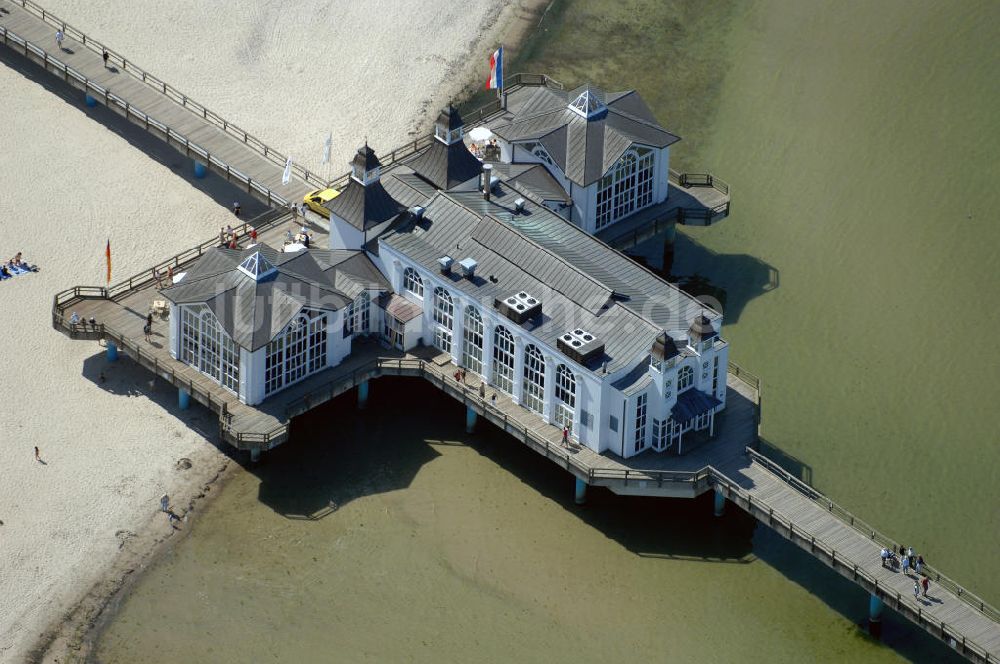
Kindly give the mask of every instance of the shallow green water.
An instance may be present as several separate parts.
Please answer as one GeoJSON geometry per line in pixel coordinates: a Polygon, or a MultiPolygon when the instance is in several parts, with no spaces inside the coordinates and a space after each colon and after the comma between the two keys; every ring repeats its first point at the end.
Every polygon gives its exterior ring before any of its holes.
{"type": "Polygon", "coordinates": [[[1000,190],[996,185],[1000,147],[1000,4],[992,1],[809,2],[764,0],[748,3],[608,2],[573,2],[525,67],[573,83],[589,78],[611,87],[630,80],[666,125],[685,137],[672,151],[679,169],[714,173],[733,185],[733,216],[715,228],[686,230],[678,245],[675,273],[699,272],[728,290],[726,321],[734,358],[764,378],[764,436],[819,488],[895,537],[911,542],[931,560],[993,602],[1000,603],[1000,575],[992,573],[990,555],[1000,544],[1000,452],[997,448],[1000,350],[987,339],[1000,325],[1000,190]],[[588,32],[608,35],[603,39],[586,38],[588,32]]]}
{"type": "MultiPolygon", "coordinates": [[[[808,480],[994,602],[1000,601],[1000,581],[989,565],[1000,542],[996,375],[1000,354],[989,339],[999,315],[996,155],[1000,153],[1000,86],[989,66],[996,60],[1000,5],[990,2],[750,3],[578,0],[549,16],[545,40],[528,52],[527,68],[564,81],[636,86],[668,127],[685,137],[673,152],[680,168],[712,171],[734,185],[733,216],[720,225],[681,234],[675,272],[700,271],[728,290],[726,317],[734,358],[764,377],[764,435],[808,480]]],[[[938,660],[948,652],[915,630],[889,619],[882,647],[858,635],[867,607],[865,595],[738,512],[713,521],[708,502],[632,500],[593,490],[586,508],[573,507],[569,477],[499,434],[483,432],[466,447],[461,408],[418,383],[375,384],[372,407],[360,420],[345,401],[302,423],[297,444],[275,451],[264,465],[235,479],[194,523],[194,532],[138,584],[101,640],[99,658],[106,662],[241,661],[541,661],[711,657],[718,661],[821,661],[938,660]],[[330,513],[313,521],[295,515],[330,513]]]]}

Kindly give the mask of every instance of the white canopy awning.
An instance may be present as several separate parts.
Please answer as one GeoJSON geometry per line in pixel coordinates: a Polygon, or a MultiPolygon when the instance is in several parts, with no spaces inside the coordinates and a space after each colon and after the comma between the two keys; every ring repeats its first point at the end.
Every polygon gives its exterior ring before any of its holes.
{"type": "Polygon", "coordinates": [[[492,131],[488,127],[482,126],[477,126],[468,133],[470,139],[475,142],[481,142],[490,139],[493,135],[492,131]]]}

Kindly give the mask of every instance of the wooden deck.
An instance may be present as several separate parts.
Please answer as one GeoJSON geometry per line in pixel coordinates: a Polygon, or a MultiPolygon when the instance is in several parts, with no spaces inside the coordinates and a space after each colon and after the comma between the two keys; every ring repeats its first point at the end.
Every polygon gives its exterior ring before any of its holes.
{"type": "MultiPolygon", "coordinates": [[[[717,418],[715,438],[691,437],[685,443],[691,451],[683,456],[649,452],[627,459],[609,453],[599,454],[578,444],[561,445],[561,431],[499,392],[493,404],[491,387],[480,397],[478,376],[470,376],[465,384],[455,380],[456,365],[437,349],[421,347],[410,353],[389,350],[372,340],[356,340],[350,357],[337,367],[325,370],[267,400],[261,407],[245,406],[234,395],[205,376],[168,356],[165,322],[155,323],[153,343],[142,340],[142,323],[156,290],[146,284],[116,299],[94,298],[75,299],[59,316],[71,310],[96,319],[105,338],[115,341],[122,351],[173,384],[189,390],[196,399],[220,414],[220,435],[241,449],[266,450],[287,440],[290,419],[356,387],[360,382],[384,376],[403,375],[423,378],[543,456],[592,486],[604,486],[618,494],[690,497],[715,489],[742,509],[884,601],[886,605],[943,640],[974,661],[1000,662],[1000,613],[931,567],[924,568],[932,582],[930,597],[912,597],[914,578],[882,567],[878,553],[884,544],[898,549],[898,545],[748,447],[756,437],[757,391],[732,373],[728,374],[727,409],[717,418]]],[[[96,337],[92,332],[71,331],[60,324],[61,329],[72,336],[96,337]]],[[[281,233],[280,223],[267,233],[281,233]]]]}
{"type": "Polygon", "coordinates": [[[132,121],[193,159],[209,166],[212,170],[243,188],[269,205],[283,207],[289,202],[300,202],[307,192],[325,185],[324,179],[294,164],[289,184],[282,185],[286,157],[281,154],[115,52],[110,50],[109,66],[105,68],[101,53],[105,47],[28,0],[0,0],[0,42],[132,121]],[[61,26],[66,34],[61,50],[55,43],[55,32],[61,26]]]}
{"type": "Polygon", "coordinates": [[[733,458],[715,467],[714,480],[717,487],[728,499],[786,538],[881,599],[889,607],[947,643],[974,662],[1000,662],[1000,612],[932,567],[925,566],[923,571],[931,581],[928,597],[913,596],[913,585],[919,578],[915,573],[903,574],[900,568],[882,567],[880,556],[882,545],[899,551],[899,543],[882,534],[815,490],[799,481],[765,457],[749,449],[747,456],[733,458]]]}
{"type": "Polygon", "coordinates": [[[594,235],[617,250],[626,251],[655,237],[665,235],[677,224],[707,226],[728,217],[730,209],[730,186],[710,175],[697,176],[677,173],[671,169],[668,183],[669,193],[665,202],[640,211],[598,232],[594,235]],[[688,182],[688,179],[711,184],[683,186],[681,182],[688,182]]]}
{"type": "MultiPolygon", "coordinates": [[[[465,385],[453,379],[456,368],[449,357],[432,348],[417,348],[411,354],[388,350],[374,341],[356,340],[351,356],[337,367],[327,369],[276,395],[257,408],[240,403],[235,395],[202,374],[169,357],[166,321],[155,321],[152,344],[143,340],[142,324],[156,293],[150,270],[108,289],[77,287],[56,296],[53,311],[54,327],[75,338],[112,340],[120,350],[166,380],[189,391],[195,399],[220,415],[220,436],[240,449],[266,450],[287,440],[291,419],[353,388],[363,380],[400,375],[421,377],[587,484],[630,495],[693,497],[714,489],[745,511],[883,600],[886,604],[975,661],[1000,662],[1000,612],[931,567],[924,568],[932,581],[930,599],[912,598],[913,579],[882,567],[878,554],[883,545],[898,549],[898,544],[753,450],[759,415],[759,385],[753,376],[743,379],[732,365],[727,378],[727,408],[716,418],[716,435],[710,441],[705,433],[686,436],[684,456],[649,451],[626,460],[611,453],[598,454],[580,445],[561,446],[561,431],[499,392],[494,405],[491,388],[480,398],[478,377],[470,377],[465,385]],[[70,330],[65,321],[72,311],[97,321],[98,328],[70,330]]],[[[259,230],[259,240],[281,248],[285,233],[302,225],[289,214],[274,212],[252,221],[259,230]]],[[[210,240],[157,266],[161,273],[170,264],[179,273],[214,242],[210,240]]],[[[319,246],[324,246],[326,233],[316,216],[309,218],[319,246]]]]}

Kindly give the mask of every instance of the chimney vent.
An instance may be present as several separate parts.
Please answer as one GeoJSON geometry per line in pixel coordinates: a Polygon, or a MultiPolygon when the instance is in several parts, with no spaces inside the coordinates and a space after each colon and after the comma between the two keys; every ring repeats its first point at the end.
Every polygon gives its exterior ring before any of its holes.
{"type": "Polygon", "coordinates": [[[482,178],[482,189],[485,201],[490,201],[490,196],[491,190],[494,184],[494,179],[492,175],[492,165],[488,164],[483,165],[482,178]]]}
{"type": "Polygon", "coordinates": [[[514,202],[514,214],[520,214],[524,212],[526,201],[524,198],[517,198],[514,202]]]}
{"type": "Polygon", "coordinates": [[[445,256],[438,259],[439,264],[441,273],[445,274],[449,274],[451,271],[451,267],[453,263],[453,259],[449,256],[445,256]]]}
{"type": "Polygon", "coordinates": [[[460,267],[464,276],[470,280],[474,277],[476,268],[479,263],[470,257],[468,257],[459,262],[460,267]]]}

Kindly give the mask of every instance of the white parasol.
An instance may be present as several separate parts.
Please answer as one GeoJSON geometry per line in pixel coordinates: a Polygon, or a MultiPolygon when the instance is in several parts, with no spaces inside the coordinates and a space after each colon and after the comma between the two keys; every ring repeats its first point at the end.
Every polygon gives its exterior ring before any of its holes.
{"type": "Polygon", "coordinates": [[[490,129],[484,126],[479,126],[472,129],[468,134],[470,139],[475,142],[483,142],[491,138],[493,134],[490,129]]]}

